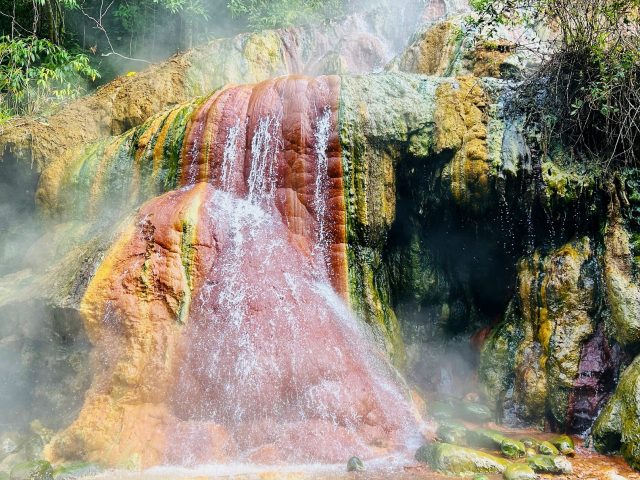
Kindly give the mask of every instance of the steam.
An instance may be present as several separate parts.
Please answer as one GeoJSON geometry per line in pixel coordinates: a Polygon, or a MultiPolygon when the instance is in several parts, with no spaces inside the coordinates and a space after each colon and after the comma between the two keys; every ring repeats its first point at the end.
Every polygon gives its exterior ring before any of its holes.
{"type": "MultiPolygon", "coordinates": [[[[465,0],[346,0],[343,12],[326,21],[318,21],[317,15],[297,16],[296,25],[278,30],[283,38],[290,36],[313,36],[311,56],[294,73],[313,75],[328,73],[368,73],[372,70],[367,65],[362,65],[362,59],[372,55],[379,57],[377,67],[378,71],[405,47],[420,24],[438,19],[444,11],[448,14],[463,12],[466,7],[465,0]],[[325,56],[330,55],[360,56],[351,60],[346,71],[337,72],[327,64],[325,56]]],[[[203,5],[201,15],[186,7],[174,13],[166,9],[153,9],[153,27],[148,31],[119,31],[105,24],[102,17],[112,14],[107,5],[92,8],[88,5],[83,6],[70,25],[84,47],[92,50],[103,74],[103,82],[111,79],[115,76],[145,70],[149,64],[164,61],[170,57],[204,45],[211,40],[244,35],[254,31],[244,19],[233,17],[227,7],[227,0],[209,0],[205,3],[191,2],[203,5]],[[166,32],[176,32],[172,36],[166,32]]],[[[130,15],[146,15],[136,7],[131,9],[130,15]]],[[[137,28],[133,19],[128,24],[132,30],[137,28]]]]}

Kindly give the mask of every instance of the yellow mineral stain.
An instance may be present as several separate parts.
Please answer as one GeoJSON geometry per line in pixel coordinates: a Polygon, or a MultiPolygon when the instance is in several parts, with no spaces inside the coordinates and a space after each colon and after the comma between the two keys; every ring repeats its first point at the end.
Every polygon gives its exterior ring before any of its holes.
{"type": "Polygon", "coordinates": [[[479,209],[489,192],[489,154],[486,140],[487,136],[487,117],[484,111],[487,104],[487,98],[477,79],[470,77],[458,77],[455,84],[443,83],[436,91],[436,107],[434,115],[436,128],[436,154],[451,150],[454,155],[444,174],[449,176],[454,199],[460,204],[475,209],[479,209]]]}

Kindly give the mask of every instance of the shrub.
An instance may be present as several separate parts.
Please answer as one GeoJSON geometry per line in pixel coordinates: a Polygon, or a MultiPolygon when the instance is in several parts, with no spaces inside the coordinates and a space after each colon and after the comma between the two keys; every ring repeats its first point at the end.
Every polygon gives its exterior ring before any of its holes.
{"type": "Polygon", "coordinates": [[[549,40],[539,40],[533,44],[522,44],[519,48],[526,48],[541,56],[541,65],[527,79],[524,86],[525,98],[536,98],[535,107],[531,117],[541,125],[547,145],[559,139],[568,147],[574,158],[595,160],[607,169],[624,165],[638,165],[640,161],[640,47],[639,0],[473,0],[472,4],[478,15],[474,21],[482,36],[496,36],[500,25],[522,25],[534,29],[546,28],[549,40]]]}
{"type": "Polygon", "coordinates": [[[5,118],[10,110],[15,115],[31,114],[66,98],[78,95],[82,90],[82,86],[86,80],[95,80],[100,74],[90,65],[87,55],[74,53],[47,40],[33,36],[11,38],[3,35],[0,39],[0,96],[5,118]]]}

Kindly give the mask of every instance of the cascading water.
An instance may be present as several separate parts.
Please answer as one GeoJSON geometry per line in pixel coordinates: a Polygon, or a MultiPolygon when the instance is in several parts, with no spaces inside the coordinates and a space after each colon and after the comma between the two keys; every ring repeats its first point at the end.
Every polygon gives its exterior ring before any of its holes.
{"type": "Polygon", "coordinates": [[[410,405],[409,396],[368,327],[353,316],[345,302],[345,223],[340,147],[337,135],[337,79],[296,77],[266,82],[252,90],[235,86],[215,94],[191,115],[182,149],[181,187],[144,204],[135,222],[96,275],[83,301],[97,365],[102,365],[77,421],[50,444],[50,458],[99,458],[114,465],[133,458],[140,467],[163,464],[194,465],[234,461],[268,464],[286,462],[344,462],[353,454],[369,459],[416,447],[420,440],[419,425],[410,405]],[[98,431],[100,435],[86,437],[85,431],[98,431]]]}
{"type": "Polygon", "coordinates": [[[323,110],[316,122],[314,135],[316,144],[315,147],[315,152],[317,160],[317,166],[313,204],[315,210],[318,223],[316,240],[313,253],[314,258],[326,265],[327,260],[326,255],[326,251],[328,244],[326,237],[326,231],[325,220],[327,205],[326,198],[327,194],[328,174],[328,162],[327,153],[331,124],[331,109],[327,106],[323,110]]]}
{"type": "MultiPolygon", "coordinates": [[[[334,293],[324,273],[289,241],[289,233],[279,217],[248,199],[239,199],[217,190],[205,204],[205,214],[214,222],[219,255],[207,273],[202,289],[193,306],[184,345],[184,359],[172,398],[172,406],[179,419],[212,422],[230,429],[241,459],[267,463],[286,460],[299,462],[344,460],[345,450],[367,457],[374,456],[379,448],[393,449],[409,440],[411,415],[402,393],[391,379],[389,368],[381,359],[383,355],[334,293]]],[[[207,458],[191,459],[187,457],[170,460],[204,462],[207,458]]]]}
{"type": "Polygon", "coordinates": [[[241,129],[240,126],[240,122],[239,118],[233,126],[229,127],[224,149],[221,176],[221,186],[224,191],[231,191],[232,187],[233,172],[236,167],[238,158],[238,146],[237,144],[240,138],[241,129]]]}
{"type": "MultiPolygon", "coordinates": [[[[385,363],[383,353],[334,292],[326,271],[326,223],[328,168],[327,150],[331,126],[331,110],[327,105],[311,123],[314,127],[316,173],[312,205],[317,220],[315,242],[311,256],[297,248],[274,203],[278,180],[276,173],[278,159],[283,147],[280,118],[269,115],[258,119],[251,142],[247,197],[239,199],[234,191],[214,191],[204,206],[204,217],[215,233],[217,257],[211,266],[192,308],[184,345],[184,358],[172,397],[172,409],[181,420],[208,422],[223,426],[230,431],[241,459],[267,463],[275,461],[344,461],[345,449],[368,458],[385,449],[393,450],[410,441],[412,418],[407,401],[392,379],[391,367],[385,363]]],[[[236,139],[239,128],[237,123],[228,130],[222,166],[222,185],[228,189],[228,170],[237,157],[236,139]]],[[[173,462],[195,464],[208,461],[194,454],[192,442],[187,442],[184,454],[168,458],[173,462]]]]}
{"type": "Polygon", "coordinates": [[[274,177],[276,164],[275,158],[282,147],[282,143],[280,139],[281,120],[271,116],[267,116],[258,120],[258,126],[251,142],[251,166],[248,181],[248,186],[249,190],[248,197],[251,202],[272,202],[276,186],[274,177]]]}

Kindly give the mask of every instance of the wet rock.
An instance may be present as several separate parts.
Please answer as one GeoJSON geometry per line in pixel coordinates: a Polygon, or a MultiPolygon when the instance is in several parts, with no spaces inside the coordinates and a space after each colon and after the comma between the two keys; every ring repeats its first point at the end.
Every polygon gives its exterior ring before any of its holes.
{"type": "Polygon", "coordinates": [[[467,421],[473,423],[484,423],[492,420],[494,416],[490,408],[482,403],[466,400],[462,400],[458,398],[444,396],[441,400],[433,402],[429,409],[429,413],[436,419],[450,419],[455,418],[467,421]]]}
{"type": "Polygon", "coordinates": [[[527,459],[527,464],[536,472],[540,473],[563,474],[570,474],[573,470],[571,463],[564,457],[558,456],[536,455],[527,459]]]}
{"type": "Polygon", "coordinates": [[[474,213],[484,212],[489,204],[491,159],[487,141],[487,126],[488,118],[485,111],[488,101],[488,96],[481,86],[470,77],[457,77],[457,85],[443,84],[436,90],[436,107],[434,115],[436,127],[435,152],[440,153],[451,150],[456,152],[453,158],[445,167],[442,174],[443,181],[448,184],[453,200],[468,211],[474,213]]]}
{"type": "Polygon", "coordinates": [[[451,421],[452,422],[441,423],[436,432],[438,439],[443,442],[458,445],[465,445],[466,441],[467,429],[462,424],[451,421]]]}
{"type": "Polygon", "coordinates": [[[537,448],[538,452],[543,455],[558,455],[559,453],[558,449],[550,442],[546,441],[541,441],[543,442],[538,443],[537,448]]]}
{"type": "Polygon", "coordinates": [[[8,432],[0,436],[0,458],[3,458],[8,455],[15,453],[19,450],[21,446],[24,441],[24,439],[19,433],[15,432],[8,432]]]}
{"type": "Polygon", "coordinates": [[[426,463],[430,463],[431,454],[436,443],[427,443],[419,447],[414,456],[415,460],[419,462],[426,463]]]}
{"type": "Polygon", "coordinates": [[[518,75],[521,68],[517,60],[513,58],[516,49],[514,44],[506,40],[492,41],[487,40],[477,43],[475,51],[473,54],[474,65],[473,70],[474,75],[481,77],[512,78],[518,75]]]}
{"type": "Polygon", "coordinates": [[[614,453],[620,451],[627,461],[633,468],[640,469],[640,356],[638,356],[622,374],[614,394],[605,406],[593,427],[592,434],[594,446],[597,450],[603,453],[614,453]]]}
{"type": "Polygon", "coordinates": [[[438,420],[445,420],[452,419],[456,416],[455,413],[454,407],[448,403],[443,401],[435,401],[427,407],[429,415],[438,420]]]}
{"type": "Polygon", "coordinates": [[[524,437],[519,439],[519,441],[523,443],[526,448],[537,448],[540,442],[536,439],[532,437],[524,437]]]}
{"type": "Polygon", "coordinates": [[[490,333],[481,351],[478,369],[478,376],[486,396],[492,404],[502,411],[505,396],[507,392],[512,391],[515,376],[516,356],[517,351],[525,336],[525,330],[522,325],[522,320],[515,301],[508,306],[504,321],[494,328],[490,333]]]}
{"type": "Polygon", "coordinates": [[[410,44],[400,58],[392,64],[391,68],[407,72],[443,76],[453,68],[456,57],[456,50],[462,39],[460,27],[448,21],[429,26],[414,42],[410,44]]]}
{"type": "Polygon", "coordinates": [[[484,448],[498,450],[500,449],[503,442],[509,440],[503,433],[488,429],[477,429],[473,430],[468,430],[466,438],[468,445],[477,448],[484,448]]]}
{"type": "Polygon", "coordinates": [[[493,416],[492,411],[485,405],[476,402],[462,401],[460,403],[460,417],[463,419],[473,423],[484,423],[492,420],[493,416]]]}
{"type": "Polygon", "coordinates": [[[27,462],[19,464],[12,468],[10,475],[10,480],[53,480],[53,469],[50,463],[46,461],[41,460],[37,461],[27,462]]]}
{"type": "Polygon", "coordinates": [[[611,310],[609,322],[613,335],[617,342],[626,347],[632,348],[640,345],[640,290],[638,286],[637,269],[637,257],[634,257],[630,234],[627,230],[618,205],[614,203],[610,208],[609,217],[605,238],[604,267],[604,277],[607,297],[611,310]]]}
{"type": "Polygon", "coordinates": [[[506,438],[501,442],[500,449],[504,456],[511,459],[519,458],[525,456],[526,452],[526,449],[523,443],[516,440],[506,438]]]}
{"type": "Polygon", "coordinates": [[[474,473],[502,473],[510,464],[510,462],[501,458],[480,451],[445,443],[434,443],[421,452],[419,460],[428,463],[432,469],[446,474],[457,475],[470,475],[474,473]]]}
{"type": "Polygon", "coordinates": [[[568,435],[562,435],[555,438],[551,439],[550,443],[559,450],[560,453],[567,456],[575,456],[575,446],[573,440],[568,435]]]}
{"type": "Polygon", "coordinates": [[[523,464],[511,464],[503,473],[503,478],[506,480],[534,480],[538,478],[537,474],[536,474],[532,468],[527,465],[523,464]]]}
{"type": "Polygon", "coordinates": [[[402,153],[394,145],[409,141],[417,155],[428,155],[433,152],[434,136],[434,119],[433,98],[439,85],[435,82],[423,83],[407,75],[385,75],[341,79],[340,132],[345,168],[346,209],[349,222],[349,249],[351,258],[349,274],[354,309],[369,323],[381,328],[388,349],[397,360],[404,356],[399,324],[388,300],[388,281],[380,253],[396,216],[396,183],[395,166],[402,153]],[[379,138],[394,139],[391,143],[380,144],[379,138]],[[430,100],[424,101],[425,93],[430,96],[430,100]],[[398,109],[407,112],[398,116],[398,109]]]}
{"type": "Polygon", "coordinates": [[[575,380],[569,399],[569,409],[567,417],[567,426],[568,431],[581,434],[588,431],[610,397],[614,389],[624,357],[619,345],[611,341],[605,332],[606,328],[606,322],[600,322],[595,334],[582,348],[578,375],[575,380]]]}
{"type": "Polygon", "coordinates": [[[353,456],[348,460],[347,465],[347,470],[348,472],[357,471],[364,471],[365,467],[363,461],[358,457],[357,456],[353,456]]]}
{"type": "MultiPolygon", "coordinates": [[[[595,323],[591,313],[596,309],[597,298],[598,266],[590,240],[584,236],[546,254],[538,250],[518,263],[517,293],[509,307],[505,322],[494,329],[482,351],[479,377],[489,398],[503,408],[507,397],[519,421],[541,425],[548,419],[552,425],[563,426],[570,422],[571,403],[574,383],[580,372],[583,345],[595,334],[595,323]]],[[[608,376],[607,371],[594,369],[595,375],[608,376]]]]}

